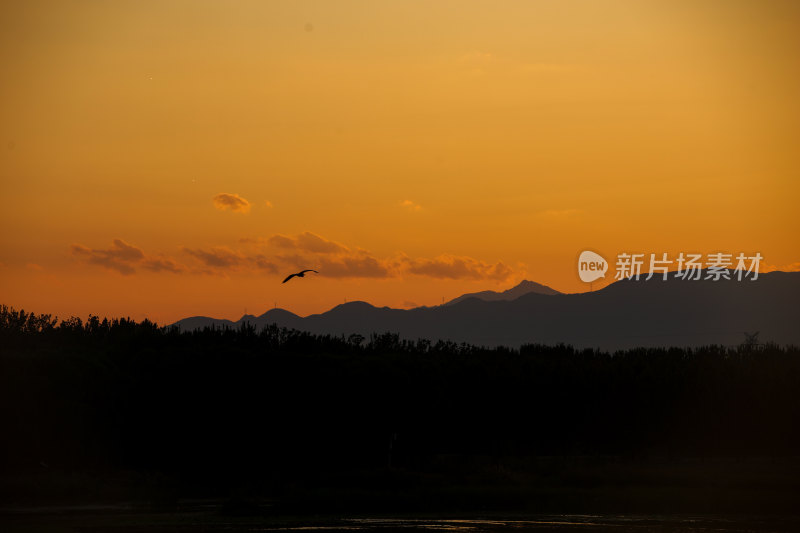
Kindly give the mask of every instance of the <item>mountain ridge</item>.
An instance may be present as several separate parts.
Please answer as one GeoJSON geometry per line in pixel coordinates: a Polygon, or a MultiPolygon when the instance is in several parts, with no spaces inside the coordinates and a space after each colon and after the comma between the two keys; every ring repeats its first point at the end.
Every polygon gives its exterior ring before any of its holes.
{"type": "MultiPolygon", "coordinates": [[[[760,275],[758,280],[687,281],[678,279],[628,280],[617,281],[595,292],[554,295],[529,292],[511,300],[486,300],[470,297],[438,306],[403,309],[380,307],[361,301],[340,304],[325,312],[302,317],[281,309],[273,309],[254,319],[244,320],[259,328],[270,324],[322,334],[347,335],[357,333],[365,336],[390,331],[410,339],[422,338],[449,340],[487,346],[504,345],[514,347],[529,343],[553,344],[560,343],[611,350],[642,346],[700,346],[710,344],[732,345],[742,341],[745,331],[761,331],[761,339],[783,343],[800,344],[800,315],[797,304],[800,297],[800,273],[775,272],[760,275]]],[[[190,317],[175,323],[182,329],[195,329],[206,325],[236,327],[242,323],[201,317],[190,317]]]]}
{"type": "Polygon", "coordinates": [[[443,304],[445,306],[454,304],[467,299],[476,298],[485,301],[512,300],[530,292],[542,294],[551,295],[564,294],[548,286],[529,280],[524,280],[515,286],[502,292],[487,290],[464,294],[453,299],[443,304]]]}

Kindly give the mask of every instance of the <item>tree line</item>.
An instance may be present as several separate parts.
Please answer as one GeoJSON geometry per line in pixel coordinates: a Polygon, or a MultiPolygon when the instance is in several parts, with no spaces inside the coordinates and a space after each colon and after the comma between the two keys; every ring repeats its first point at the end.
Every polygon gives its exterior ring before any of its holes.
{"type": "Polygon", "coordinates": [[[610,352],[566,346],[525,345],[518,349],[481,347],[444,341],[402,339],[395,333],[374,333],[371,337],[319,335],[276,327],[207,328],[190,332],[132,319],[71,318],[63,320],[2,306],[0,314],[0,467],[9,472],[48,467],[84,469],[121,468],[163,472],[189,480],[254,479],[269,485],[284,485],[299,473],[360,471],[379,468],[423,471],[441,456],[482,457],[501,465],[507,458],[541,456],[778,456],[795,454],[800,445],[800,351],[797,347],[747,343],[737,347],[638,349],[610,352]]]}

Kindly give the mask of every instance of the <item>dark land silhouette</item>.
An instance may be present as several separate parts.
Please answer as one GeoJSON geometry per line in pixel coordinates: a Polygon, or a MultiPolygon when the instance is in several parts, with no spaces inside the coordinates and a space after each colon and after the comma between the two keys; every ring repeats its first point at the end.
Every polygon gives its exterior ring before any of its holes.
{"type": "Polygon", "coordinates": [[[567,344],[580,348],[611,350],[639,347],[698,347],[711,344],[734,345],[740,342],[744,331],[760,331],[762,337],[780,344],[800,344],[800,310],[800,273],[774,272],[760,275],[757,280],[690,281],[671,278],[665,281],[660,278],[619,281],[593,293],[563,294],[533,282],[525,282],[503,293],[488,291],[461,296],[441,306],[405,310],[374,306],[358,301],[339,305],[324,313],[301,317],[283,309],[272,309],[260,316],[247,315],[235,322],[204,317],[191,317],[179,321],[175,324],[186,330],[212,326],[238,326],[247,322],[259,328],[269,324],[321,334],[367,336],[374,332],[393,331],[405,339],[442,339],[479,345],[519,347],[525,344],[567,344]]]}
{"type": "Polygon", "coordinates": [[[524,280],[513,288],[500,292],[488,290],[473,293],[469,293],[462,295],[447,302],[443,305],[452,305],[471,298],[474,298],[485,301],[492,301],[513,300],[526,294],[533,293],[550,295],[563,294],[547,286],[528,280],[524,280]]]}
{"type": "MultiPolygon", "coordinates": [[[[445,341],[405,340],[395,333],[341,336],[321,335],[278,327],[207,328],[187,331],[127,319],[73,318],[64,321],[3,307],[0,311],[0,470],[0,497],[6,506],[142,500],[153,508],[173,511],[196,498],[216,498],[220,513],[254,516],[307,516],[327,513],[518,512],[778,513],[788,516],[800,509],[800,350],[767,342],[769,337],[740,334],[739,346],[608,351],[536,344],[485,348],[445,341]]],[[[532,294],[511,303],[522,306],[528,298],[553,298],[532,294]]],[[[457,305],[467,309],[482,302],[470,300],[457,305]]],[[[617,290],[635,290],[623,283],[617,290]]]]}

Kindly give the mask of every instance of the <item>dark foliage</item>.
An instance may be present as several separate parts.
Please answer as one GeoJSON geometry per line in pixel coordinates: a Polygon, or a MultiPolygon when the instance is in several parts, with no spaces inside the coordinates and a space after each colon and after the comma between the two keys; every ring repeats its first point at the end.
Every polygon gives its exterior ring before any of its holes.
{"type": "Polygon", "coordinates": [[[41,464],[71,468],[126,468],[160,472],[190,480],[201,476],[204,482],[253,480],[273,487],[287,483],[298,473],[341,472],[374,468],[424,469],[432,457],[448,454],[494,458],[564,455],[775,456],[795,453],[800,447],[800,352],[797,348],[747,344],[735,349],[711,346],[700,349],[644,349],[610,353],[559,346],[526,345],[519,350],[483,348],[446,342],[407,341],[389,333],[364,338],[320,336],[270,326],[260,331],[250,327],[182,332],[128,319],[71,318],[60,323],[50,316],[29,314],[0,307],[0,460],[5,473],[41,464]]]}

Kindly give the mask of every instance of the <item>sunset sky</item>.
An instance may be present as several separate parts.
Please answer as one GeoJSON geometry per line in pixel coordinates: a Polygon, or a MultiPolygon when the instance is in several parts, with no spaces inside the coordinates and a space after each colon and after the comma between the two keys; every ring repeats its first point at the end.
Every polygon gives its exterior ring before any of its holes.
{"type": "Polygon", "coordinates": [[[276,305],[302,315],[324,311],[346,299],[396,307],[430,305],[479,289],[504,290],[527,278],[568,293],[589,290],[578,278],[575,262],[581,250],[592,249],[612,260],[618,252],[760,252],[770,268],[796,268],[800,259],[800,2],[744,1],[264,1],[5,1],[0,7],[0,303],[53,314],[148,317],[164,324],[192,314],[235,319],[245,312],[260,314],[276,305]],[[280,284],[286,273],[314,267],[321,275],[280,284]]]}

